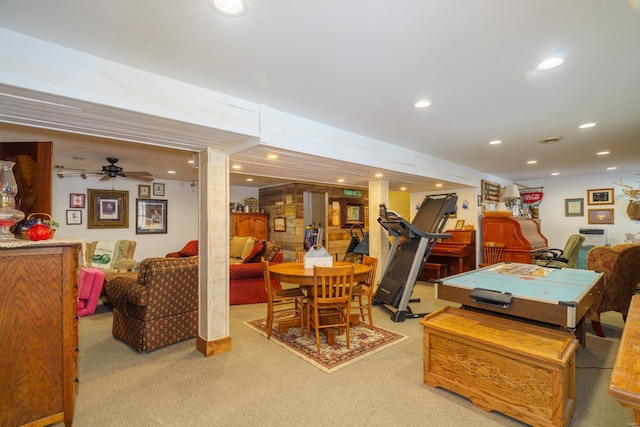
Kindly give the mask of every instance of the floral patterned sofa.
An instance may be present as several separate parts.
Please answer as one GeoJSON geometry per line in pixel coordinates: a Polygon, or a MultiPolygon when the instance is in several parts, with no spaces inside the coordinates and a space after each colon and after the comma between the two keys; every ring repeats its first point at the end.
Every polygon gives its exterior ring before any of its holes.
{"type": "MultiPolygon", "coordinates": [[[[259,303],[267,302],[262,267],[260,261],[262,257],[271,263],[283,263],[283,255],[278,244],[271,241],[263,241],[247,236],[234,236],[230,241],[229,261],[230,295],[230,305],[235,305],[259,303]]],[[[187,242],[184,248],[177,252],[173,252],[166,255],[168,257],[182,257],[198,255],[198,240],[187,242]]],[[[272,281],[273,288],[280,289],[280,282],[272,281]]]]}
{"type": "Polygon", "coordinates": [[[600,297],[590,308],[586,316],[591,322],[595,333],[601,337],[605,337],[600,322],[600,314],[607,311],[616,311],[622,314],[625,321],[632,297],[637,291],[637,285],[640,281],[640,244],[619,244],[614,246],[595,246],[587,253],[587,269],[603,272],[605,276],[605,284],[600,297]]]}

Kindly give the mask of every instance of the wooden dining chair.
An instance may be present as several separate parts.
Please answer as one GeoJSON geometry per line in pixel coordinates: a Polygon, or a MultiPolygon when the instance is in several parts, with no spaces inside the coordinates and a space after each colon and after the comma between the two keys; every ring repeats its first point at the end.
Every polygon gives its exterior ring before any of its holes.
{"type": "Polygon", "coordinates": [[[327,267],[314,266],[314,285],[308,298],[307,317],[307,334],[309,338],[311,328],[314,328],[317,351],[320,352],[320,329],[337,328],[346,330],[346,346],[350,349],[350,317],[354,269],[354,265],[327,267]]]}
{"type": "Polygon", "coordinates": [[[373,320],[372,313],[374,289],[374,284],[378,259],[367,255],[363,255],[362,262],[363,265],[367,265],[371,267],[368,277],[353,288],[352,293],[354,306],[351,307],[359,309],[359,315],[363,322],[365,319],[365,311],[368,317],[370,327],[373,328],[373,320]]]}
{"type": "Polygon", "coordinates": [[[274,289],[271,284],[271,277],[269,269],[269,262],[262,258],[261,261],[263,268],[263,273],[265,286],[265,290],[267,297],[267,338],[270,339],[273,327],[274,313],[281,313],[290,312],[291,317],[300,319],[301,337],[304,333],[305,307],[306,297],[300,288],[278,289],[274,289]]]}
{"type": "Polygon", "coordinates": [[[481,268],[482,267],[492,265],[501,262],[502,254],[505,244],[500,242],[494,242],[488,241],[482,243],[483,253],[483,262],[479,264],[481,268]]]}

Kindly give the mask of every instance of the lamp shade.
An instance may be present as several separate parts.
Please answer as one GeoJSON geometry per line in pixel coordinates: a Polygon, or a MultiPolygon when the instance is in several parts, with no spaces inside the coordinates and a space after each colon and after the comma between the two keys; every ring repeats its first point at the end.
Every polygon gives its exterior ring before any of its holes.
{"type": "Polygon", "coordinates": [[[507,185],[503,194],[503,198],[505,199],[516,198],[520,198],[520,194],[517,185],[513,184],[509,185],[507,185]]]}

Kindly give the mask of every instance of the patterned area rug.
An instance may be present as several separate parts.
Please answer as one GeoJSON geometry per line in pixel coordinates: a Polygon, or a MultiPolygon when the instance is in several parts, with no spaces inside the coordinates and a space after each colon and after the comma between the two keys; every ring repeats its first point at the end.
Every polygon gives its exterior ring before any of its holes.
{"type": "MultiPolygon", "coordinates": [[[[378,327],[370,328],[368,324],[362,323],[358,326],[351,328],[350,350],[346,348],[345,334],[336,336],[336,344],[330,347],[327,343],[324,334],[321,335],[321,342],[320,353],[318,353],[313,332],[309,338],[300,335],[300,327],[291,327],[286,334],[280,334],[277,328],[278,320],[278,313],[273,322],[274,326],[271,337],[272,341],[282,346],[295,354],[326,372],[331,373],[364,358],[407,339],[407,336],[378,327]]],[[[245,325],[266,337],[266,318],[244,322],[245,325]]]]}

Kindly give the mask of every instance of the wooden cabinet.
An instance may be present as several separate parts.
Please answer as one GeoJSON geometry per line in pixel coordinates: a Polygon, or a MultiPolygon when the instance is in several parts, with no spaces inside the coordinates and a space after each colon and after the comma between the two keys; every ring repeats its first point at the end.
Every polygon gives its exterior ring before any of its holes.
{"type": "Polygon", "coordinates": [[[231,237],[236,236],[252,236],[261,240],[268,240],[269,236],[269,214],[263,213],[231,213],[231,232],[230,230],[231,237]]]}
{"type": "Polygon", "coordinates": [[[532,259],[537,252],[546,250],[548,247],[547,239],[542,235],[539,222],[535,220],[525,217],[516,217],[512,216],[504,217],[499,217],[483,216],[482,221],[482,242],[498,242],[506,245],[503,251],[501,261],[507,262],[526,263],[532,263],[532,259]]]}
{"type": "Polygon", "coordinates": [[[28,425],[47,425],[62,421],[69,427],[72,423],[78,382],[77,378],[78,332],[76,273],[80,242],[62,243],[53,241],[33,242],[19,241],[0,242],[0,269],[2,277],[0,285],[0,385],[0,425],[7,426],[28,425]]]}

